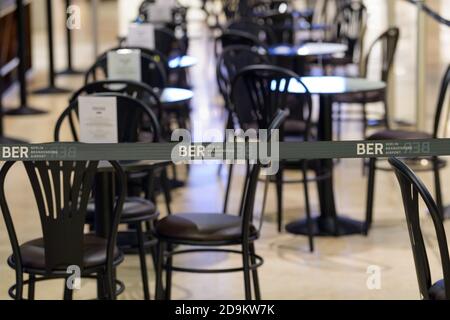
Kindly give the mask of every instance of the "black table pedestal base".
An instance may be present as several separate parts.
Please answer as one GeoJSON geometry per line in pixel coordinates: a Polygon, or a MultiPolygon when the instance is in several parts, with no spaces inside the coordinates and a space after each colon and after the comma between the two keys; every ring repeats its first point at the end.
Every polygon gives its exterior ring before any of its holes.
{"type": "Polygon", "coordinates": [[[44,94],[64,94],[69,93],[72,91],[68,89],[51,86],[44,88],[33,91],[33,94],[39,95],[44,94]]]}
{"type": "Polygon", "coordinates": [[[48,112],[46,111],[35,108],[27,106],[22,106],[14,109],[6,109],[3,111],[3,115],[12,116],[17,116],[36,115],[45,114],[48,112]]]}
{"type": "Polygon", "coordinates": [[[81,70],[76,70],[71,68],[67,68],[67,69],[62,70],[55,73],[55,75],[59,76],[63,76],[65,75],[69,76],[74,75],[80,75],[85,74],[85,72],[81,70]]]}
{"type": "MultiPolygon", "coordinates": [[[[331,217],[316,217],[312,219],[312,228],[314,236],[338,236],[358,234],[363,235],[365,230],[363,222],[358,221],[345,217],[336,217],[337,225],[337,229],[335,225],[335,220],[331,217]]],[[[286,225],[286,231],[293,234],[302,235],[308,235],[308,225],[306,219],[305,219],[292,222],[286,225]]]]}

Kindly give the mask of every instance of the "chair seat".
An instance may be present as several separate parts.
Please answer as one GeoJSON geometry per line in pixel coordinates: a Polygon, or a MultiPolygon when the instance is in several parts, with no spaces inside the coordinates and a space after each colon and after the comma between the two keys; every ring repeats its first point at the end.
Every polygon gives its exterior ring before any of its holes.
{"type": "Polygon", "coordinates": [[[285,120],[285,121],[283,129],[285,135],[299,135],[304,134],[306,129],[306,125],[305,121],[298,120],[294,119],[289,119],[289,118],[285,120]]]}
{"type": "MultiPolygon", "coordinates": [[[[190,241],[236,241],[242,238],[242,222],[241,217],[227,214],[182,213],[184,214],[170,215],[157,222],[155,227],[155,231],[157,235],[162,237],[190,241]]],[[[251,225],[250,238],[256,238],[258,234],[256,229],[251,225]]]]}
{"type": "Polygon", "coordinates": [[[401,140],[420,139],[427,139],[432,138],[432,135],[431,135],[427,133],[418,131],[398,130],[384,130],[376,132],[367,138],[369,139],[367,140],[388,140],[397,139],[401,140]]]}
{"type": "MultiPolygon", "coordinates": [[[[152,220],[157,218],[159,214],[154,203],[149,200],[137,197],[126,197],[125,200],[121,217],[121,222],[124,222],[128,220],[137,220],[139,219],[152,220]]],[[[87,210],[87,217],[93,217],[95,209],[95,205],[94,202],[89,202],[87,210]]]]}
{"type": "MultiPolygon", "coordinates": [[[[107,240],[87,233],[84,237],[83,268],[90,268],[103,265],[107,262],[106,261],[107,240]]],[[[37,269],[41,270],[45,269],[45,251],[43,238],[39,238],[27,242],[21,245],[20,249],[23,267],[29,269],[37,269]]],[[[122,254],[118,247],[115,247],[114,252],[114,261],[120,258],[122,254]]],[[[10,256],[9,260],[14,267],[15,264],[13,256],[10,256]]],[[[61,270],[66,270],[68,266],[60,266],[61,270]]]]}
{"type": "Polygon", "coordinates": [[[445,284],[443,280],[444,279],[437,281],[429,290],[429,296],[431,300],[447,300],[446,297],[445,288],[445,284]]]}
{"type": "Polygon", "coordinates": [[[383,101],[385,97],[385,91],[383,88],[382,90],[378,90],[362,93],[361,92],[355,93],[339,94],[334,96],[333,99],[334,102],[343,103],[367,103],[383,101]]]}

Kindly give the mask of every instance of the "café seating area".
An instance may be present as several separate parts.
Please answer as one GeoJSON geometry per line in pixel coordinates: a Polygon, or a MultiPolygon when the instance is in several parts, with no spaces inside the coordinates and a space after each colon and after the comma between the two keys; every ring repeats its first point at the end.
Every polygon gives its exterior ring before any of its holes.
{"type": "MultiPolygon", "coordinates": [[[[260,132],[268,129],[268,140],[299,144],[344,141],[374,142],[408,140],[430,141],[449,138],[450,74],[449,0],[426,0],[434,18],[407,0],[368,0],[161,0],[21,1],[0,1],[0,145],[5,146],[26,143],[95,143],[144,145],[179,141],[180,133],[188,133],[194,142],[224,142],[229,132],[260,132]]],[[[303,154],[294,159],[277,161],[277,170],[273,174],[263,162],[205,160],[188,163],[160,160],[157,154],[147,160],[98,158],[82,161],[2,161],[0,168],[0,299],[129,300],[285,300],[450,299],[450,259],[448,249],[448,233],[450,173],[447,156],[374,158],[376,150],[362,158],[313,158],[303,154]]],[[[70,157],[70,144],[61,145],[70,157]]]]}

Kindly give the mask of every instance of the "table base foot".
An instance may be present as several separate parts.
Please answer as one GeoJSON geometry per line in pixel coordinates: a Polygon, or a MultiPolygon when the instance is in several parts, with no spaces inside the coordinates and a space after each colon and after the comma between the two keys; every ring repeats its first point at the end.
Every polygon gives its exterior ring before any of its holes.
{"type": "MultiPolygon", "coordinates": [[[[337,217],[337,229],[335,225],[335,220],[331,217],[324,218],[322,217],[317,217],[312,219],[312,232],[314,236],[340,236],[358,234],[363,235],[365,230],[363,222],[358,221],[345,217],[337,217]]],[[[308,225],[306,219],[295,221],[286,225],[286,231],[293,234],[302,235],[308,235],[308,225]]]]}

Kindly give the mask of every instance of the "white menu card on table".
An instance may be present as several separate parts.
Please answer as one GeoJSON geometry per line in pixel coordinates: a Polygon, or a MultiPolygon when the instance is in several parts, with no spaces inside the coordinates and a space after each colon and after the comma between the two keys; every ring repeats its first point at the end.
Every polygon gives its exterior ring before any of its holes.
{"type": "Polygon", "coordinates": [[[172,20],[172,9],[174,6],[169,2],[167,3],[157,3],[149,5],[147,11],[147,17],[148,21],[163,22],[171,22],[172,20]]]}
{"type": "Polygon", "coordinates": [[[108,79],[113,80],[132,80],[140,82],[142,77],[141,64],[141,54],[140,50],[120,49],[115,51],[111,51],[107,53],[107,61],[108,79]]]}
{"type": "Polygon", "coordinates": [[[80,130],[80,142],[89,143],[118,143],[118,131],[117,108],[117,97],[85,96],[80,96],[78,99],[78,106],[80,130]]]}
{"type": "Polygon", "coordinates": [[[155,28],[153,24],[147,23],[131,23],[129,26],[127,40],[127,45],[131,47],[140,47],[150,49],[155,49],[155,28]]]}

